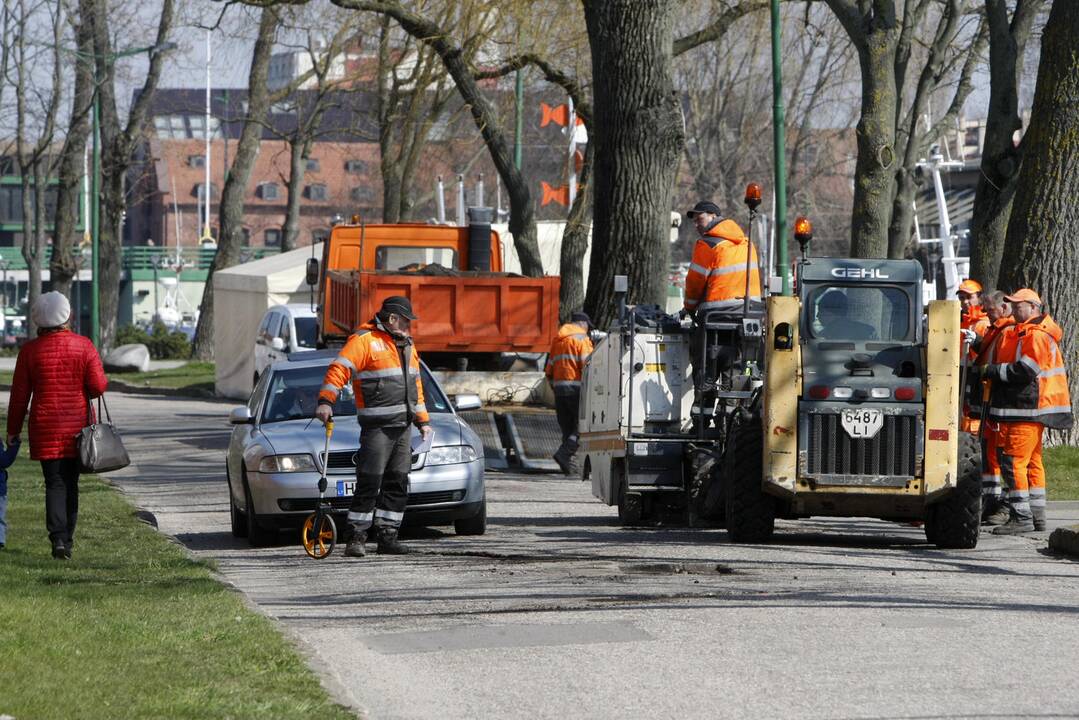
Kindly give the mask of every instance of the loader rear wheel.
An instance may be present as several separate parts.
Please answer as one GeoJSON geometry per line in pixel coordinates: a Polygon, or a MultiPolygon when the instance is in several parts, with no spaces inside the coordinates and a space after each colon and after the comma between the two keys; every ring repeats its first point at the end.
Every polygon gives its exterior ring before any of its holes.
{"type": "Polygon", "coordinates": [[[957,471],[957,486],[943,499],[929,506],[925,526],[925,533],[928,541],[943,549],[971,549],[977,546],[981,516],[980,447],[976,436],[962,431],[959,436],[959,453],[957,471]]]}
{"type": "Polygon", "coordinates": [[[762,485],[763,469],[763,440],[760,420],[755,416],[748,421],[734,426],[728,436],[724,461],[726,475],[723,483],[726,490],[726,530],[731,541],[737,543],[756,543],[768,541],[773,536],[776,513],[776,499],[763,491],[762,485]]]}

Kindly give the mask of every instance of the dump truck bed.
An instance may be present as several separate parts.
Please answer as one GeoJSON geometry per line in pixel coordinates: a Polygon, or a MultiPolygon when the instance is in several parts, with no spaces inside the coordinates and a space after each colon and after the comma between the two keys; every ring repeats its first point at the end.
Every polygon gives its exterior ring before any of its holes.
{"type": "Polygon", "coordinates": [[[325,328],[326,341],[343,341],[354,328],[371,319],[387,296],[402,295],[409,297],[418,320],[412,324],[412,334],[421,352],[546,352],[558,329],[559,277],[534,278],[487,271],[459,271],[446,275],[376,271],[350,271],[332,270],[327,273],[330,316],[325,328]]]}

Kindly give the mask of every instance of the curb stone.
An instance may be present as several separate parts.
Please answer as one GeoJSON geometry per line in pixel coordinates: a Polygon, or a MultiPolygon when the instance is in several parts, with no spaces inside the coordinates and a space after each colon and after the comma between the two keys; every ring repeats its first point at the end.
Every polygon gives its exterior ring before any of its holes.
{"type": "Polygon", "coordinates": [[[1079,525],[1056,528],[1049,537],[1049,548],[1054,551],[1070,555],[1074,557],[1079,557],[1079,525]]]}

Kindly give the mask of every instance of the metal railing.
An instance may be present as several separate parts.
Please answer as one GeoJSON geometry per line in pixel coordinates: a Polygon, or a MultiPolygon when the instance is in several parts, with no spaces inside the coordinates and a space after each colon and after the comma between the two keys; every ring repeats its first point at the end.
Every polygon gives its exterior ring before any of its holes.
{"type": "MultiPolygon", "coordinates": [[[[182,264],[183,270],[209,270],[217,248],[182,248],[177,254],[177,249],[151,246],[124,246],[122,265],[125,270],[152,270],[156,267],[160,270],[174,270],[182,264]]],[[[0,247],[0,263],[9,271],[27,270],[27,264],[19,247],[0,247]]],[[[240,262],[247,262],[280,253],[278,248],[254,247],[241,249],[240,262]]],[[[45,246],[42,261],[42,267],[47,268],[51,258],[52,246],[45,246]]],[[[89,266],[88,258],[84,265],[89,266]]]]}

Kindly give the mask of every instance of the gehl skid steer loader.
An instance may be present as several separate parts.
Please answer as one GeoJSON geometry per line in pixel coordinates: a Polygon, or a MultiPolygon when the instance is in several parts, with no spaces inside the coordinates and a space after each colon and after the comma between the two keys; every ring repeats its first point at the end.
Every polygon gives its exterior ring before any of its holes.
{"type": "MultiPolygon", "coordinates": [[[[805,255],[813,233],[808,221],[799,217],[794,232],[803,249],[796,276],[797,296],[768,296],[764,306],[748,302],[735,313],[718,313],[682,322],[652,306],[622,307],[610,333],[597,347],[586,369],[581,404],[582,469],[598,499],[617,507],[623,524],[653,522],[679,514],[690,526],[723,520],[733,542],[765,542],[773,535],[776,517],[795,519],[813,516],[866,517],[924,524],[927,540],[943,548],[973,548],[978,538],[981,496],[978,442],[958,428],[964,357],[957,301],[933,301],[923,314],[921,267],[916,261],[810,258],[805,255]]],[[[747,190],[751,214],[756,207],[747,190]]]]}
{"type": "Polygon", "coordinates": [[[932,301],[923,316],[921,267],[916,261],[860,259],[806,258],[813,228],[801,217],[794,228],[803,253],[797,266],[797,296],[774,296],[767,298],[764,383],[761,392],[728,435],[723,461],[727,531],[734,542],[762,542],[772,537],[776,517],[849,516],[923,522],[927,540],[943,548],[973,548],[978,541],[981,506],[979,447],[976,437],[959,431],[960,393],[963,386],[965,345],[961,341],[959,304],[955,301],[932,301]]]}

